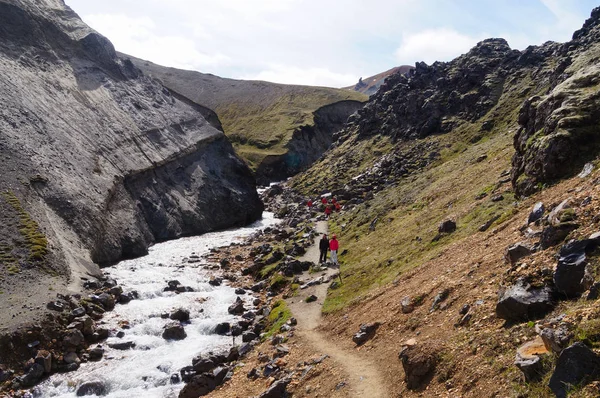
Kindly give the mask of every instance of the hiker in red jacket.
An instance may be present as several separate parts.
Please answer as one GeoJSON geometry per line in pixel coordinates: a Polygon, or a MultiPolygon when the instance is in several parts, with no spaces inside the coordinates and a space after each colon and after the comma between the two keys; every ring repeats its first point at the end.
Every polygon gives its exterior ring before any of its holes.
{"type": "Polygon", "coordinates": [[[327,205],[328,201],[327,202],[327,198],[323,197],[321,199],[322,204],[327,205]]]}
{"type": "Polygon", "coordinates": [[[332,238],[329,242],[330,256],[332,263],[337,266],[338,264],[337,252],[339,248],[339,243],[335,234],[333,234],[332,238]]]}
{"type": "Polygon", "coordinates": [[[326,204],[325,210],[325,214],[328,219],[329,217],[332,212],[331,206],[327,205],[326,204]]]}
{"type": "Polygon", "coordinates": [[[310,208],[313,206],[313,202],[312,199],[309,199],[307,203],[307,207],[310,208]]]}
{"type": "Polygon", "coordinates": [[[341,207],[339,203],[337,201],[335,204],[335,211],[338,212],[341,210],[341,207]]]}

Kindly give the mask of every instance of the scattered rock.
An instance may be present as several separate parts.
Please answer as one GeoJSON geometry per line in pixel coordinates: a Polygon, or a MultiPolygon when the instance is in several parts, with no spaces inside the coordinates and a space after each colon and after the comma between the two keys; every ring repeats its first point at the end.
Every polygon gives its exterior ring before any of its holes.
{"type": "Polygon", "coordinates": [[[361,325],[359,331],[352,338],[353,342],[357,345],[361,345],[374,337],[376,332],[378,328],[381,325],[378,321],[373,323],[365,324],[361,325]]]}
{"type": "Polygon", "coordinates": [[[549,382],[549,386],[557,398],[566,398],[569,390],[575,386],[580,386],[590,379],[600,376],[600,357],[581,342],[577,342],[562,351],[557,361],[555,369],[549,382]]]}
{"type": "Polygon", "coordinates": [[[96,380],[94,381],[90,381],[82,383],[76,390],[76,395],[79,396],[93,395],[102,396],[108,394],[108,389],[106,385],[103,381],[96,380]]]}
{"type": "Polygon", "coordinates": [[[114,343],[110,343],[107,345],[111,348],[118,350],[126,350],[134,348],[136,346],[135,342],[131,341],[127,341],[125,342],[114,343]]]}
{"type": "Polygon", "coordinates": [[[438,228],[438,232],[441,233],[451,233],[455,231],[456,229],[456,225],[455,221],[451,220],[443,220],[445,221],[441,222],[438,228]]]}
{"type": "Polygon", "coordinates": [[[543,364],[540,355],[549,353],[542,340],[539,336],[534,340],[526,343],[519,347],[516,354],[515,364],[523,373],[526,382],[531,382],[539,380],[543,374],[543,364]]]}
{"type": "Polygon", "coordinates": [[[534,223],[535,222],[541,219],[543,215],[545,210],[544,205],[542,202],[537,202],[534,206],[531,212],[528,217],[528,224],[534,223]]]}
{"type": "Polygon", "coordinates": [[[409,389],[417,389],[422,385],[433,372],[437,363],[437,355],[435,350],[431,348],[416,344],[412,345],[405,345],[400,352],[399,355],[405,374],[405,380],[409,389]]]}
{"type": "Polygon", "coordinates": [[[306,304],[307,303],[309,303],[317,301],[318,297],[314,295],[311,295],[309,296],[305,299],[306,304]]]}
{"type": "Polygon", "coordinates": [[[90,361],[98,361],[102,359],[104,353],[104,349],[101,345],[97,345],[97,346],[91,349],[90,349],[88,357],[90,361]]]}
{"type": "Polygon", "coordinates": [[[530,246],[522,242],[520,242],[513,245],[509,246],[505,254],[505,260],[511,264],[514,264],[521,259],[532,254],[534,249],[530,246]]]}
{"type": "Polygon", "coordinates": [[[411,297],[407,296],[403,298],[401,302],[401,307],[402,313],[406,314],[411,313],[414,309],[414,304],[412,301],[411,297]]]}
{"type": "Polygon", "coordinates": [[[291,380],[287,378],[283,378],[274,382],[269,389],[262,393],[258,398],[284,398],[288,397],[287,387],[291,380]]]}
{"type": "Polygon", "coordinates": [[[559,260],[553,278],[555,286],[558,292],[568,297],[576,297],[580,295],[592,285],[594,281],[587,268],[587,261],[586,252],[596,247],[595,241],[587,240],[573,241],[563,246],[559,252],[559,260]]]}
{"type": "Polygon", "coordinates": [[[525,280],[519,279],[516,284],[500,292],[499,296],[499,300],[496,306],[496,315],[500,318],[513,321],[526,320],[542,316],[551,311],[554,307],[554,303],[552,299],[552,291],[549,287],[535,288],[531,287],[525,280]]]}
{"type": "Polygon", "coordinates": [[[550,225],[544,228],[541,233],[540,240],[540,246],[544,249],[554,246],[560,243],[573,231],[578,228],[579,228],[579,224],[572,222],[562,222],[556,226],[550,225]]]}
{"type": "Polygon", "coordinates": [[[167,340],[179,340],[186,339],[187,335],[184,328],[179,321],[168,322],[164,327],[164,331],[163,329],[162,337],[167,340]]]}
{"type": "Polygon", "coordinates": [[[560,354],[568,344],[573,336],[573,335],[564,324],[555,329],[550,327],[544,328],[540,331],[540,336],[547,350],[555,353],[560,354]]]}
{"type": "Polygon", "coordinates": [[[430,309],[431,312],[435,311],[442,302],[446,300],[449,295],[451,291],[451,289],[447,288],[438,293],[435,297],[433,301],[432,305],[430,309]]]}
{"type": "Polygon", "coordinates": [[[239,297],[237,297],[237,298],[234,304],[233,304],[228,308],[228,312],[233,315],[242,315],[246,310],[245,311],[243,300],[239,297]]]}
{"type": "Polygon", "coordinates": [[[226,322],[224,322],[216,325],[214,333],[219,335],[223,335],[227,334],[231,330],[231,326],[230,323],[226,322]]]}
{"type": "Polygon", "coordinates": [[[216,388],[217,386],[213,377],[212,374],[203,373],[205,374],[197,375],[193,376],[186,384],[179,394],[179,398],[198,398],[198,396],[203,396],[208,394],[216,388]]]}
{"type": "Polygon", "coordinates": [[[190,311],[182,308],[179,308],[170,314],[169,317],[172,320],[176,320],[182,322],[188,322],[190,318],[190,311]]]}

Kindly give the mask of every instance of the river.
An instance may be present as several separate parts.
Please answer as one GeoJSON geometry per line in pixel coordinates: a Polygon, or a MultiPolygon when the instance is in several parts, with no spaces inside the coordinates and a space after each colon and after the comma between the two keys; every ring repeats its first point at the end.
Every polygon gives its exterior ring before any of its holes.
{"type": "MultiPolygon", "coordinates": [[[[189,256],[201,256],[214,248],[225,246],[239,241],[265,227],[274,225],[278,222],[271,213],[264,212],[262,220],[250,226],[170,241],[152,246],[147,256],[121,262],[104,270],[111,277],[117,280],[125,292],[136,290],[141,297],[124,305],[117,305],[113,311],[106,313],[102,321],[111,330],[121,330],[126,334],[121,338],[112,335],[103,345],[106,350],[102,361],[83,363],[78,371],[54,375],[36,389],[36,396],[65,398],[76,397],[76,387],[85,381],[102,380],[109,390],[108,397],[120,398],[147,397],[176,397],[184,383],[170,384],[170,376],[181,368],[191,364],[192,358],[198,354],[229,349],[233,338],[210,333],[219,322],[229,322],[238,318],[229,314],[227,309],[237,298],[233,288],[224,284],[215,288],[207,283],[213,272],[202,267],[206,262],[188,263],[189,256]],[[161,336],[166,321],[160,315],[178,308],[190,310],[191,322],[184,327],[188,337],[179,341],[166,341],[161,336]],[[163,291],[168,281],[177,279],[182,285],[192,287],[195,291],[178,294],[163,291]],[[136,343],[135,349],[124,351],[110,349],[106,344],[120,341],[132,341],[136,343]],[[122,322],[128,322],[129,329],[121,329],[122,322]]],[[[243,296],[247,308],[252,308],[252,295],[243,296]]]]}

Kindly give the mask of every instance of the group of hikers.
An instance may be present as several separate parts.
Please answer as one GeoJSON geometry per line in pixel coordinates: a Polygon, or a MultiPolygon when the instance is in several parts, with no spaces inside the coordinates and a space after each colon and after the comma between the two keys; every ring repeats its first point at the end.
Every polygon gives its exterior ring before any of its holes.
{"type": "Polygon", "coordinates": [[[324,233],[319,243],[320,254],[319,263],[325,263],[327,260],[327,253],[329,250],[331,254],[330,257],[332,263],[337,266],[338,264],[337,252],[339,248],[339,243],[335,234],[332,235],[332,239],[330,241],[327,235],[324,233]]]}
{"type": "MultiPolygon", "coordinates": [[[[321,196],[321,204],[323,205],[324,209],[324,213],[327,218],[331,215],[333,211],[339,212],[341,210],[341,206],[334,197],[330,199],[332,200],[328,200],[324,195],[322,198],[321,196]]],[[[312,199],[308,199],[307,205],[310,209],[312,207],[314,203],[313,203],[312,199]]]]}

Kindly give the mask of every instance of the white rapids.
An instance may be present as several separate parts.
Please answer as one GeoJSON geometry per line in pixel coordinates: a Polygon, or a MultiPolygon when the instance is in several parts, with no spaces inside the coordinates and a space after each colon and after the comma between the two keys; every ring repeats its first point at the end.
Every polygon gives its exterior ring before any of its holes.
{"type": "MultiPolygon", "coordinates": [[[[102,344],[105,349],[104,358],[98,362],[83,363],[78,371],[54,375],[38,387],[35,396],[68,398],[76,397],[76,388],[83,382],[97,380],[104,382],[109,390],[107,397],[122,398],[145,397],[151,398],[176,397],[184,383],[170,384],[170,376],[191,363],[193,357],[201,353],[228,349],[232,344],[232,338],[211,333],[217,323],[231,321],[239,318],[229,314],[227,309],[237,298],[233,288],[224,284],[216,288],[208,284],[212,272],[199,267],[202,263],[189,264],[185,259],[192,255],[201,256],[213,248],[225,246],[242,239],[263,228],[274,225],[278,222],[271,213],[265,212],[261,221],[247,227],[205,234],[201,236],[184,238],[155,245],[150,248],[147,256],[122,262],[104,270],[112,278],[116,279],[125,292],[136,290],[141,297],[124,305],[117,304],[114,310],[106,313],[99,325],[116,331],[121,330],[120,323],[126,320],[131,328],[123,330],[125,334],[122,338],[112,337],[102,344]],[[161,336],[166,320],[159,315],[181,307],[190,310],[191,323],[185,326],[187,337],[180,341],[166,341],[161,336]],[[184,286],[192,287],[195,291],[178,294],[163,291],[169,280],[177,280],[184,286]],[[110,349],[107,343],[133,341],[136,345],[134,349],[123,351],[110,349]]],[[[251,307],[251,295],[245,295],[246,307],[251,307]]]]}

